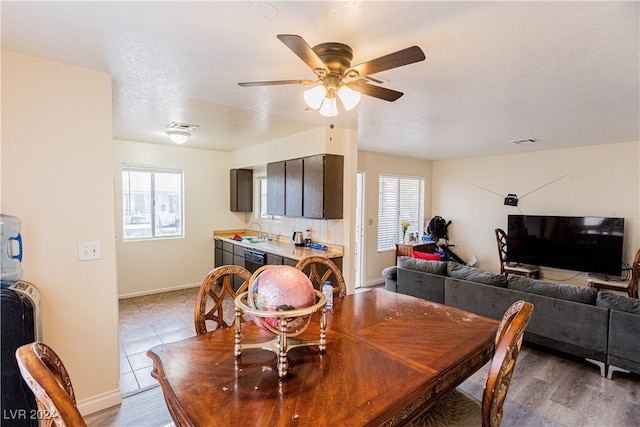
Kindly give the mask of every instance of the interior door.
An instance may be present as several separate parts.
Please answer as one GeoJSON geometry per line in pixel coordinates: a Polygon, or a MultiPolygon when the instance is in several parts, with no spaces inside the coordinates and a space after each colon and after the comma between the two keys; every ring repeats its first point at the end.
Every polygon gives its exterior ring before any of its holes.
{"type": "Polygon", "coordinates": [[[356,205],[356,226],[355,259],[355,287],[358,288],[364,285],[365,278],[364,271],[364,223],[364,172],[357,172],[356,205]]]}

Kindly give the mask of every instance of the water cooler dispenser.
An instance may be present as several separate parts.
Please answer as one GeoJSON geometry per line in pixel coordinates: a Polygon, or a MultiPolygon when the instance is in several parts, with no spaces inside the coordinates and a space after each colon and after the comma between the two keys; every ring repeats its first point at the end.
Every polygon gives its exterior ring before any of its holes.
{"type": "Polygon", "coordinates": [[[18,218],[6,215],[0,215],[0,288],[0,354],[1,381],[0,388],[1,395],[0,402],[2,411],[0,415],[0,425],[15,426],[38,426],[38,413],[35,398],[21,376],[15,356],[16,349],[21,346],[41,339],[40,296],[36,287],[29,283],[21,280],[22,274],[22,240],[20,232],[20,222],[18,218]]]}

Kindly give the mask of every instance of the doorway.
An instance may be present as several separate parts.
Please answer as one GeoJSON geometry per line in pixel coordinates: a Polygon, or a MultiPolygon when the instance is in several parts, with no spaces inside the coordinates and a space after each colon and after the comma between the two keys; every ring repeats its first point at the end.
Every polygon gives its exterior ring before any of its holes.
{"type": "Polygon", "coordinates": [[[356,289],[364,286],[364,206],[364,172],[357,172],[356,201],[356,209],[355,252],[355,287],[356,289]]]}

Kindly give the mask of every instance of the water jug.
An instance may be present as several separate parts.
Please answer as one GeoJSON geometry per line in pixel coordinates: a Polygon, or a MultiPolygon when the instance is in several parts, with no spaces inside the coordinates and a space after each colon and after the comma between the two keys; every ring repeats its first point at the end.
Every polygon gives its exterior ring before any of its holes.
{"type": "Polygon", "coordinates": [[[23,251],[22,250],[21,223],[18,218],[10,215],[0,214],[0,264],[1,268],[0,285],[4,288],[13,284],[22,278],[23,273],[21,264],[23,251]]]}

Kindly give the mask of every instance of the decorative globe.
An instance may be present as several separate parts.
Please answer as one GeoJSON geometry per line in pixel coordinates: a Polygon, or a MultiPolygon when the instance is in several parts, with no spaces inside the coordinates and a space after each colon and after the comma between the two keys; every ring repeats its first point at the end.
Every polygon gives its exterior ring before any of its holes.
{"type": "MultiPolygon", "coordinates": [[[[259,310],[266,311],[287,311],[305,308],[314,305],[316,301],[313,285],[306,275],[295,267],[282,265],[274,265],[267,268],[256,276],[249,291],[250,305],[259,310]]],[[[308,321],[309,315],[289,319],[286,331],[290,333],[300,329],[308,321]]],[[[279,330],[277,318],[258,318],[254,317],[254,322],[263,329],[268,329],[261,323],[264,322],[275,330],[279,330]]]]}

